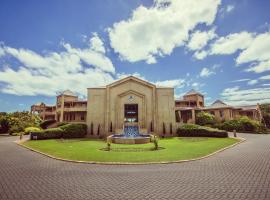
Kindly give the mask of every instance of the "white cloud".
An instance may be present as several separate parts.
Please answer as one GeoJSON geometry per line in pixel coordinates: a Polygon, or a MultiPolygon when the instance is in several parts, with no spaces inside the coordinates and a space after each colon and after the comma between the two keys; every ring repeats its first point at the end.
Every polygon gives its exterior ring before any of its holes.
{"type": "Polygon", "coordinates": [[[31,96],[38,95],[55,96],[57,92],[60,92],[64,90],[69,89],[79,94],[86,95],[86,87],[105,85],[113,81],[113,77],[109,74],[104,72],[97,69],[86,69],[82,72],[72,73],[67,73],[46,77],[48,76],[34,74],[31,70],[21,67],[16,71],[10,68],[0,71],[0,81],[7,84],[1,88],[1,92],[10,94],[19,95],[29,95],[31,96]]]}
{"type": "Polygon", "coordinates": [[[205,84],[204,83],[194,82],[191,84],[192,88],[198,89],[204,86],[205,84]]]}
{"type": "Polygon", "coordinates": [[[122,79],[125,78],[129,76],[133,76],[139,78],[143,80],[147,80],[146,79],[144,76],[137,72],[135,72],[130,74],[124,73],[120,73],[116,74],[116,78],[118,79],[122,79]]]}
{"type": "Polygon", "coordinates": [[[100,38],[97,33],[93,33],[93,37],[91,38],[90,39],[90,45],[91,49],[97,52],[103,53],[104,54],[106,53],[103,41],[100,38]]]}
{"type": "Polygon", "coordinates": [[[235,8],[234,5],[227,5],[226,10],[227,13],[232,12],[234,9],[235,8]]]}
{"type": "Polygon", "coordinates": [[[196,51],[193,56],[194,57],[199,60],[202,60],[207,56],[208,52],[204,50],[200,51],[196,51]]]}
{"type": "Polygon", "coordinates": [[[236,33],[230,34],[224,37],[221,37],[218,39],[213,43],[212,42],[211,48],[209,54],[215,55],[218,54],[232,54],[236,52],[238,50],[242,50],[248,48],[249,46],[252,42],[254,38],[252,33],[244,32],[239,32],[241,33],[236,33]]]}
{"type": "Polygon", "coordinates": [[[240,54],[236,60],[236,63],[239,65],[245,63],[250,63],[251,61],[251,65],[247,71],[251,71],[257,73],[265,72],[270,70],[270,32],[266,32],[257,36],[251,44],[243,51],[240,54]]]}
{"type": "Polygon", "coordinates": [[[121,59],[127,60],[130,62],[145,61],[148,63],[155,63],[157,57],[171,54],[174,48],[184,45],[189,37],[189,32],[193,30],[198,24],[202,24],[211,25],[215,18],[218,6],[220,4],[220,0],[206,0],[202,1],[192,0],[187,1],[173,0],[162,1],[156,0],[154,5],[149,8],[141,6],[134,10],[130,18],[114,24],[113,27],[108,29],[109,33],[110,43],[115,52],[119,53],[121,59]]]}
{"type": "MultiPolygon", "coordinates": [[[[2,46],[6,56],[10,56],[19,61],[20,65],[17,69],[8,66],[1,70],[0,71],[0,75],[1,89],[0,87],[1,92],[18,95],[42,95],[53,96],[58,92],[68,89],[70,89],[79,94],[86,95],[86,87],[105,85],[114,80],[113,75],[115,73],[115,69],[110,59],[105,56],[102,49],[95,49],[92,43],[89,47],[81,49],[72,47],[67,43],[63,44],[65,50],[60,52],[50,52],[46,55],[42,55],[28,49],[17,49],[7,46],[2,46]]],[[[94,35],[95,39],[97,39],[97,35],[94,35]]]]}
{"type": "Polygon", "coordinates": [[[250,105],[259,103],[263,103],[270,102],[270,88],[264,88],[244,89],[240,89],[237,85],[236,87],[224,89],[221,95],[225,102],[231,105],[250,105]]]}
{"type": "Polygon", "coordinates": [[[200,73],[200,77],[209,77],[210,75],[215,74],[215,72],[210,70],[211,69],[205,68],[203,68],[200,73]]]}
{"type": "Polygon", "coordinates": [[[254,85],[258,83],[258,80],[251,80],[246,83],[249,85],[254,85]]]}
{"type": "Polygon", "coordinates": [[[247,79],[240,79],[232,81],[231,80],[232,83],[237,82],[243,82],[251,80],[249,79],[245,78],[247,79]]]}
{"type": "Polygon", "coordinates": [[[270,80],[270,75],[265,75],[267,76],[263,76],[258,79],[262,80],[270,80]]]}
{"type": "Polygon", "coordinates": [[[227,7],[222,7],[219,11],[221,19],[222,18],[224,18],[226,14],[228,14],[232,12],[235,8],[235,6],[231,4],[229,5],[225,6],[227,7]]]}
{"type": "Polygon", "coordinates": [[[208,31],[195,31],[191,36],[191,38],[187,46],[189,49],[190,50],[199,50],[206,46],[209,40],[210,40],[216,37],[215,30],[216,29],[212,29],[208,31]]]}
{"type": "Polygon", "coordinates": [[[184,86],[185,82],[185,80],[183,79],[174,79],[172,80],[158,81],[154,83],[158,86],[167,87],[179,88],[182,88],[184,86]]]}

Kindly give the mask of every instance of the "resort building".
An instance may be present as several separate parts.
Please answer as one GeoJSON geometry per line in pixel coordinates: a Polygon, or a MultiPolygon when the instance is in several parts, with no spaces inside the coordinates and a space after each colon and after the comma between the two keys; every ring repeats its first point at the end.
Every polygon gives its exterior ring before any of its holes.
{"type": "Polygon", "coordinates": [[[85,123],[88,127],[88,135],[93,137],[109,135],[113,133],[118,133],[122,131],[124,123],[136,123],[139,127],[141,133],[154,132],[161,135],[171,135],[175,133],[176,128],[182,123],[196,123],[196,114],[203,111],[213,114],[218,122],[238,118],[242,116],[247,116],[252,119],[260,120],[260,114],[258,105],[236,107],[228,105],[219,100],[215,101],[211,106],[205,106],[204,95],[194,90],[192,90],[185,94],[181,100],[174,100],[174,88],[170,87],[160,87],[146,81],[132,76],[121,79],[103,87],[87,88],[88,95],[86,100],[81,100],[72,92],[68,90],[64,92],[56,97],[56,105],[52,106],[41,103],[31,106],[31,112],[39,114],[43,120],[54,119],[58,122],[79,123],[85,123]]]}

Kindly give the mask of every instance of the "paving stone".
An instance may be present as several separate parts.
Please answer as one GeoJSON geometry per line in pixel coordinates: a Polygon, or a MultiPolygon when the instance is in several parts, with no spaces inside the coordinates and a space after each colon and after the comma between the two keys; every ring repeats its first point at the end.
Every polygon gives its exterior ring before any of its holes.
{"type": "Polygon", "coordinates": [[[265,199],[270,200],[270,135],[237,134],[247,139],[247,141],[230,149],[224,151],[211,157],[197,161],[184,163],[128,166],[124,165],[104,165],[86,164],[65,162],[52,159],[41,155],[21,147],[12,142],[17,138],[12,137],[0,136],[0,199],[10,199],[14,200],[19,199],[25,200],[38,199],[50,199],[54,200],[69,199],[162,199],[222,199],[226,200],[235,199],[265,199]]]}

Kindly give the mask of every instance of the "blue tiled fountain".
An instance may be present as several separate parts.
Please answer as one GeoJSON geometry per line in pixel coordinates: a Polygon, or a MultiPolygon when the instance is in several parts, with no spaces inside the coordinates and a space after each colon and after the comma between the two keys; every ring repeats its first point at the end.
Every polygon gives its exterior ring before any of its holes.
{"type": "Polygon", "coordinates": [[[125,144],[140,144],[149,143],[150,141],[150,135],[148,134],[140,134],[139,131],[139,126],[137,125],[124,125],[123,132],[122,134],[113,134],[112,136],[108,136],[112,138],[112,142],[114,143],[125,144]]]}

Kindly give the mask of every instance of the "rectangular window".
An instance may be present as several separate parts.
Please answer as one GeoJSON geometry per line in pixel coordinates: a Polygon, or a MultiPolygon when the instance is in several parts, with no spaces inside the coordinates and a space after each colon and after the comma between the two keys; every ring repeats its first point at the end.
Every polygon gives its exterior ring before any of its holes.
{"type": "Polygon", "coordinates": [[[83,113],[81,116],[81,120],[84,121],[85,119],[85,117],[83,113]]]}
{"type": "Polygon", "coordinates": [[[223,118],[224,116],[224,111],[222,110],[218,111],[220,112],[220,117],[223,118]]]}

